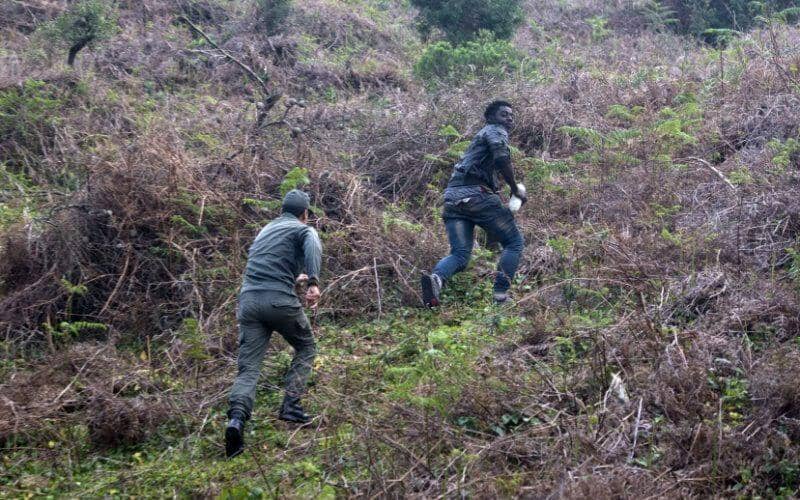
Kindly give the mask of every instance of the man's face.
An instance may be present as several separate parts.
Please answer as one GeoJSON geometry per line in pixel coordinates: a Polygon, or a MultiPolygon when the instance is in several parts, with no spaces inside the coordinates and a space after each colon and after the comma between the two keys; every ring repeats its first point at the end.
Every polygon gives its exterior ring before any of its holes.
{"type": "Polygon", "coordinates": [[[499,107],[495,113],[494,119],[495,123],[499,124],[505,127],[506,129],[511,130],[514,124],[513,112],[511,108],[507,106],[499,107]]]}

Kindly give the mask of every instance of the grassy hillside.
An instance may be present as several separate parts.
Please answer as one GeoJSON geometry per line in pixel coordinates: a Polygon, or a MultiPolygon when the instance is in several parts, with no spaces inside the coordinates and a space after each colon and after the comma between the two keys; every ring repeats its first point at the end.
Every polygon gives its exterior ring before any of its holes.
{"type": "Polygon", "coordinates": [[[484,36],[460,48],[418,32],[416,12],[408,3],[383,0],[294,0],[281,20],[274,0],[191,0],[94,2],[105,28],[67,64],[71,44],[62,31],[71,3],[60,0],[11,0],[0,5],[0,248],[0,497],[190,496],[235,498],[335,496],[490,497],[794,497],[800,485],[800,232],[800,32],[789,15],[763,14],[748,32],[714,32],[713,40],[675,34],[669,12],[642,1],[527,0],[524,22],[510,42],[484,36]],[[236,368],[236,295],[249,244],[259,228],[278,213],[282,192],[300,186],[312,194],[315,225],[325,245],[322,303],[313,317],[320,353],[306,405],[318,418],[302,430],[276,420],[282,376],[292,353],[277,337],[267,359],[244,455],[224,461],[222,442],[227,392],[236,368]],[[532,196],[517,218],[527,243],[510,306],[490,305],[490,283],[497,254],[481,245],[469,270],[452,281],[437,312],[419,308],[418,277],[448,251],[439,200],[454,163],[480,125],[483,106],[497,96],[513,101],[518,123],[511,135],[515,167],[532,196]]]}

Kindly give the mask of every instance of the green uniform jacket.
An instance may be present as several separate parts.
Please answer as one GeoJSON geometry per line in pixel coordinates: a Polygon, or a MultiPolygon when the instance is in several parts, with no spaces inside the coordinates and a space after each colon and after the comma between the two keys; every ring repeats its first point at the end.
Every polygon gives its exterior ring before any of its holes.
{"type": "Polygon", "coordinates": [[[247,264],[240,293],[251,291],[277,291],[295,296],[294,290],[296,277],[304,271],[309,277],[309,285],[318,285],[321,265],[322,247],[318,234],[314,229],[304,224],[295,216],[289,213],[284,213],[262,229],[249,250],[247,264]]]}

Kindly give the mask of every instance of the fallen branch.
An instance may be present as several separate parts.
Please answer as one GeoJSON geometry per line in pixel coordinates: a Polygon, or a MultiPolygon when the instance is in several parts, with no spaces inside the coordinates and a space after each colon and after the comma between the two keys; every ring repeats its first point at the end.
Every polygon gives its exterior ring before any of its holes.
{"type": "Polygon", "coordinates": [[[715,174],[723,181],[734,191],[736,191],[736,187],[723,173],[712,165],[707,161],[701,158],[695,157],[690,157],[686,159],[692,161],[699,163],[704,166],[710,170],[715,174]]]}
{"type": "Polygon", "coordinates": [[[71,380],[67,386],[63,389],[53,401],[51,405],[57,404],[61,398],[73,385],[80,377],[90,362],[94,360],[96,357],[108,347],[108,344],[96,351],[90,358],[86,360],[75,375],[71,380]]]}
{"type": "Polygon", "coordinates": [[[127,250],[124,265],[117,282],[111,293],[109,295],[104,305],[98,314],[98,317],[102,317],[102,316],[111,304],[113,300],[118,292],[124,280],[127,275],[128,268],[130,261],[131,254],[133,249],[129,243],[127,250]]]}
{"type": "Polygon", "coordinates": [[[272,92],[268,85],[268,81],[258,76],[255,71],[228,51],[222,48],[200,28],[185,16],[179,16],[178,20],[186,23],[194,31],[204,38],[214,49],[218,50],[221,54],[241,68],[243,71],[260,85],[264,97],[263,106],[259,111],[259,124],[268,111],[270,111],[282,96],[280,93],[272,92]]]}
{"type": "Polygon", "coordinates": [[[377,259],[373,257],[373,265],[375,281],[377,298],[378,310],[378,318],[380,319],[382,315],[382,309],[381,290],[378,272],[377,259]]]}
{"type": "Polygon", "coordinates": [[[633,442],[629,456],[629,461],[633,460],[635,453],[635,449],[637,445],[639,429],[640,422],[642,409],[643,398],[640,397],[635,425],[634,428],[634,433],[633,442]]]}

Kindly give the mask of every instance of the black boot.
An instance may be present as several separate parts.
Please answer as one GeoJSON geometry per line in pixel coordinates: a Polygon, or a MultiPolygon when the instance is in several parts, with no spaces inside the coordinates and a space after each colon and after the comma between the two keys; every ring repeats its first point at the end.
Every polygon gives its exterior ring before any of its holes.
{"type": "Polygon", "coordinates": [[[421,277],[421,286],[423,301],[424,305],[429,308],[439,307],[440,303],[440,295],[442,287],[442,279],[437,275],[432,273],[431,275],[425,274],[421,277]]]}
{"type": "Polygon", "coordinates": [[[300,398],[298,397],[293,397],[286,395],[280,410],[279,419],[291,422],[304,424],[310,422],[311,418],[303,409],[299,404],[300,398]]]}
{"type": "Polygon", "coordinates": [[[243,432],[244,422],[240,415],[234,414],[227,425],[225,433],[226,449],[226,458],[232,458],[242,453],[244,448],[243,432]]]}

